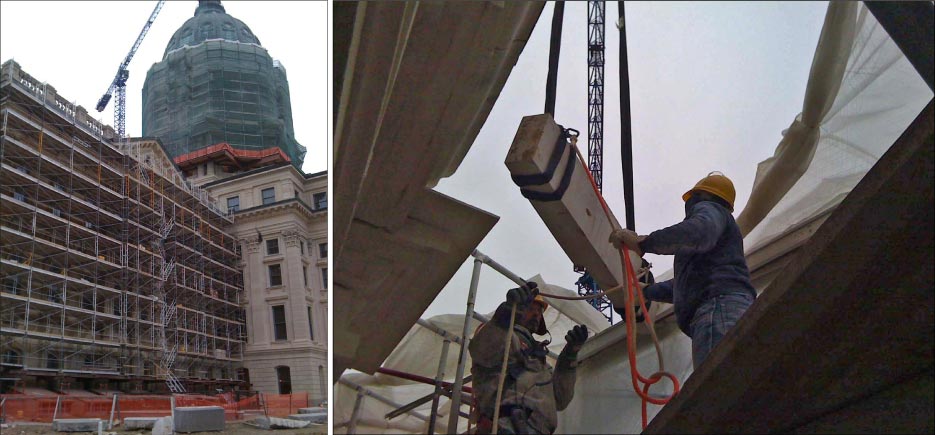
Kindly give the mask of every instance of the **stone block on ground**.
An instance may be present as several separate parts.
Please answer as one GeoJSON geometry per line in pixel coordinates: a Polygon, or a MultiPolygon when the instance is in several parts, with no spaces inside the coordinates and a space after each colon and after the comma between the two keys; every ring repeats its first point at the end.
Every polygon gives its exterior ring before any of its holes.
{"type": "Polygon", "coordinates": [[[127,430],[134,429],[153,429],[156,422],[161,417],[128,417],[123,420],[123,428],[127,430]]]}
{"type": "Polygon", "coordinates": [[[300,408],[299,410],[299,414],[308,414],[327,413],[327,409],[322,407],[310,407],[306,408],[300,408]]]}
{"type": "Polygon", "coordinates": [[[97,432],[100,424],[102,420],[98,418],[88,418],[86,419],[57,419],[53,421],[53,430],[57,432],[97,432]]]}
{"type": "Polygon", "coordinates": [[[170,416],[165,416],[167,417],[158,418],[154,424],[152,431],[152,435],[171,435],[174,433],[173,428],[173,418],[170,416]]]}
{"type": "Polygon", "coordinates": [[[280,429],[299,428],[303,428],[307,427],[311,425],[311,421],[306,421],[295,419],[287,418],[283,418],[269,417],[269,423],[271,429],[280,429]]]}
{"type": "Polygon", "coordinates": [[[225,428],[225,417],[224,408],[217,406],[195,406],[193,407],[176,407],[174,417],[174,431],[182,433],[213,431],[223,431],[225,428]]]}
{"type": "Polygon", "coordinates": [[[298,414],[288,415],[290,419],[306,421],[320,424],[327,422],[327,413],[318,413],[314,414],[298,414]]]}

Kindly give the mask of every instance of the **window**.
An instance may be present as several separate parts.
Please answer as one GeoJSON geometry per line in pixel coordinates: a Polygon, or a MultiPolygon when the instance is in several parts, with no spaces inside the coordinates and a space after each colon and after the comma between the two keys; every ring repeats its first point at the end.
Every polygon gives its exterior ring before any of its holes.
{"type": "Polygon", "coordinates": [[[266,245],[267,255],[275,255],[280,253],[279,248],[278,238],[266,240],[266,245]]]}
{"type": "Polygon", "coordinates": [[[52,208],[53,215],[57,217],[61,217],[62,215],[62,213],[60,209],[56,208],[52,208]]]}
{"type": "Polygon", "coordinates": [[[310,340],[314,340],[314,335],[312,317],[312,309],[311,307],[307,307],[308,321],[309,331],[310,337],[309,335],[310,340]]]}
{"type": "Polygon", "coordinates": [[[322,243],[318,245],[319,249],[319,255],[321,259],[326,259],[328,256],[328,244],[326,243],[322,243]]]}
{"type": "Polygon", "coordinates": [[[305,256],[305,243],[304,241],[300,241],[300,251],[301,255],[305,256]]]}
{"type": "Polygon", "coordinates": [[[274,188],[266,188],[261,191],[262,201],[262,205],[272,204],[275,200],[275,192],[274,188]]]}
{"type": "Polygon", "coordinates": [[[324,210],[328,208],[327,199],[327,192],[321,192],[319,193],[315,193],[313,196],[314,210],[324,210]]]}
{"type": "Polygon", "coordinates": [[[85,309],[90,310],[94,310],[93,294],[85,294],[82,298],[82,308],[85,309]]]}
{"type": "Polygon", "coordinates": [[[229,212],[235,212],[239,211],[240,204],[239,200],[239,196],[235,196],[233,197],[227,198],[227,207],[229,212]]]}
{"type": "Polygon", "coordinates": [[[269,276],[269,281],[270,287],[281,286],[282,282],[281,265],[277,264],[268,266],[269,276]]]}
{"type": "Polygon", "coordinates": [[[326,268],[322,268],[322,285],[324,289],[328,289],[328,269],[326,268]]]}
{"type": "Polygon", "coordinates": [[[27,201],[26,200],[24,193],[23,193],[19,191],[15,191],[14,194],[14,199],[23,202],[27,201]]]}
{"type": "Polygon", "coordinates": [[[12,349],[8,349],[3,355],[2,362],[5,364],[18,365],[22,364],[19,353],[12,349]]]}
{"type": "Polygon", "coordinates": [[[50,369],[58,369],[59,367],[59,355],[53,352],[49,352],[47,355],[47,368],[50,369]]]}
{"type": "Polygon", "coordinates": [[[287,366],[278,366],[275,368],[278,384],[279,394],[291,394],[291,383],[290,368],[287,366]]]}
{"type": "Polygon", "coordinates": [[[207,175],[208,173],[208,163],[205,163],[202,167],[202,175],[207,175]]]}
{"type": "Polygon", "coordinates": [[[294,197],[298,199],[300,199],[300,196],[299,191],[295,190],[294,191],[294,197]]]}
{"type": "Polygon", "coordinates": [[[284,306],[282,305],[272,306],[272,310],[274,333],[274,339],[278,341],[281,340],[287,340],[287,333],[285,313],[284,306]]]}
{"type": "Polygon", "coordinates": [[[18,294],[19,288],[19,277],[17,276],[10,277],[4,278],[3,285],[3,290],[13,294],[14,295],[18,294]]]}
{"type": "Polygon", "coordinates": [[[307,267],[303,265],[303,275],[304,283],[305,287],[308,287],[308,276],[307,267]]]}

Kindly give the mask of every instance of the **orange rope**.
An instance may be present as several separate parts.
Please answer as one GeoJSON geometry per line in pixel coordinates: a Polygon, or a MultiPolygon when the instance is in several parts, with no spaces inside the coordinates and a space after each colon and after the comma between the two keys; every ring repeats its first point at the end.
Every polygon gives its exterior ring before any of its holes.
{"type": "MultiPolygon", "coordinates": [[[[600,296],[624,287],[626,288],[626,296],[625,319],[627,330],[627,349],[633,389],[642,398],[642,426],[644,430],[647,425],[647,403],[666,405],[679,391],[679,383],[677,377],[660,367],[659,371],[646,378],[641,375],[636,365],[636,343],[634,301],[634,289],[639,289],[638,278],[629,259],[629,249],[624,247],[620,250],[622,266],[625,272],[625,283],[613,288],[601,292],[600,296]],[[650,386],[663,378],[667,377],[673,382],[674,390],[672,394],[662,400],[650,396],[648,392],[650,386]],[[637,383],[637,379],[644,384],[641,390],[637,383]]],[[[591,172],[587,167],[580,151],[577,147],[577,136],[572,136],[571,145],[575,151],[579,161],[585,169],[593,189],[601,204],[604,212],[609,222],[614,223],[609,208],[599,190],[591,172]]],[[[651,317],[646,307],[644,297],[641,291],[637,291],[639,302],[648,326],[652,332],[654,325],[651,317]]],[[[653,340],[659,353],[658,339],[653,332],[653,340]]],[[[588,295],[588,298],[600,297],[597,295],[588,295]]],[[[554,296],[542,294],[545,298],[554,296]]],[[[660,366],[662,362],[660,353],[660,366]]]]}

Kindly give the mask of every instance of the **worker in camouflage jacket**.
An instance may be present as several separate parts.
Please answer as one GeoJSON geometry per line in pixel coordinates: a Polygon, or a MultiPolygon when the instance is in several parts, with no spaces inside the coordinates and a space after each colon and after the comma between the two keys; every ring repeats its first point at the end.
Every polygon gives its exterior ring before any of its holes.
{"type": "Polygon", "coordinates": [[[532,334],[543,335],[548,333],[543,316],[548,305],[538,293],[537,284],[531,281],[524,286],[507,291],[507,300],[498,307],[491,321],[481,325],[470,342],[469,349],[472,360],[473,389],[476,406],[477,434],[491,433],[498,385],[512,306],[517,306],[502,394],[497,433],[503,434],[552,434],[557,426],[557,411],[565,409],[573,397],[576,376],[577,354],[589,334],[585,325],[579,325],[568,331],[565,346],[558,358],[555,371],[546,361],[549,341],[538,342],[532,334]]]}
{"type": "Polygon", "coordinates": [[[643,236],[626,229],[614,230],[609,239],[618,249],[625,245],[641,256],[645,253],[674,255],[674,279],[647,285],[642,291],[648,300],[673,303],[679,328],[692,339],[693,366],[696,370],[714,347],[738,321],[755,300],[756,296],[744,255],[742,234],[732,215],[735,197],[733,183],[723,174],[712,172],[682,196],[685,203],[685,219],[679,223],[643,236]]]}

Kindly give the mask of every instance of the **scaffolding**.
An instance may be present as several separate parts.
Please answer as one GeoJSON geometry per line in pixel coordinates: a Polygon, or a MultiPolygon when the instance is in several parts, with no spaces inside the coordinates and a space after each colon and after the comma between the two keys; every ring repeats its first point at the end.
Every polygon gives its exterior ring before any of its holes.
{"type": "Polygon", "coordinates": [[[242,362],[244,341],[243,286],[234,240],[226,231],[232,223],[204,191],[187,183],[173,166],[159,158],[160,144],[152,140],[133,140],[117,143],[113,129],[89,117],[85,109],[60,97],[53,88],[30,77],[13,61],[5,62],[0,73],[2,136],[0,143],[0,350],[2,379],[18,379],[22,387],[27,376],[48,380],[51,390],[66,391],[72,380],[81,380],[85,389],[107,389],[110,383],[123,389],[179,392],[239,384],[236,373],[242,362]]]}
{"type": "Polygon", "coordinates": [[[147,73],[143,89],[143,111],[142,130],[144,136],[160,137],[170,157],[175,158],[220,143],[226,143],[238,150],[262,151],[274,147],[281,149],[296,167],[301,167],[306,150],[295,138],[288,84],[284,67],[272,58],[262,46],[252,43],[241,43],[215,39],[169,51],[163,60],[153,65],[147,73]]]}

